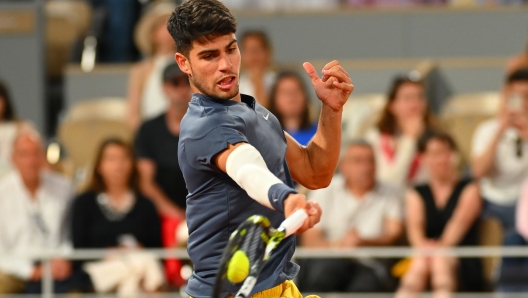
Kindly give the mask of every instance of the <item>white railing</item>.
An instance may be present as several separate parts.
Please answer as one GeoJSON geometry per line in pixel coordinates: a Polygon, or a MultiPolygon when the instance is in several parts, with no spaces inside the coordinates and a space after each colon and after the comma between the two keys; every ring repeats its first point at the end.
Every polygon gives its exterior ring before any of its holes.
{"type": "MultiPolygon", "coordinates": [[[[400,258],[409,257],[415,255],[443,255],[457,257],[528,257],[528,247],[522,246],[477,246],[473,247],[442,248],[430,249],[416,249],[409,247],[365,247],[349,249],[321,249],[297,248],[294,258],[400,258]]],[[[12,254],[1,256],[2,258],[17,257],[21,257],[30,258],[36,261],[40,261],[43,267],[42,290],[42,297],[49,298],[54,297],[53,288],[53,282],[51,271],[50,260],[54,258],[62,258],[72,260],[102,259],[117,250],[99,249],[81,249],[68,252],[49,251],[31,252],[16,252],[12,254]]],[[[186,249],[181,248],[177,249],[145,249],[144,252],[148,252],[160,259],[165,259],[176,258],[185,260],[189,258],[186,249]]]]}

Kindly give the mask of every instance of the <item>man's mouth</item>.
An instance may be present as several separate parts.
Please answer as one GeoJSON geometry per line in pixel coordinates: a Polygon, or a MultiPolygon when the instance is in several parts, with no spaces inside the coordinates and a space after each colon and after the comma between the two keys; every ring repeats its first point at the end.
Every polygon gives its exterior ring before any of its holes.
{"type": "Polygon", "coordinates": [[[234,84],[236,77],[234,76],[227,76],[225,77],[219,81],[218,81],[217,85],[218,85],[220,89],[225,90],[229,90],[234,84]]]}

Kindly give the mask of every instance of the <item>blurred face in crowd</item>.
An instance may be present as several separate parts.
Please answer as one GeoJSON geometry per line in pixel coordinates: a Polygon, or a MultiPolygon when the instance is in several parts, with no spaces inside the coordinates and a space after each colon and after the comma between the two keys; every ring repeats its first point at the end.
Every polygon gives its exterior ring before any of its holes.
{"type": "Polygon", "coordinates": [[[241,56],[234,33],[217,36],[210,40],[206,40],[202,43],[194,41],[187,57],[178,52],[176,55],[176,60],[182,71],[189,75],[191,86],[194,92],[198,92],[206,95],[210,97],[226,100],[232,99],[239,94],[239,76],[241,60],[241,56]]]}
{"type": "Polygon", "coordinates": [[[127,185],[132,174],[133,166],[133,161],[132,157],[126,148],[116,144],[111,144],[104,148],[98,170],[104,182],[107,187],[116,186],[125,186],[127,185]]]}
{"type": "Polygon", "coordinates": [[[170,81],[165,81],[163,84],[163,88],[166,95],[169,100],[169,105],[177,107],[184,105],[186,106],[189,102],[192,96],[192,93],[189,82],[189,78],[185,74],[183,75],[177,76],[170,81]]]}
{"type": "Polygon", "coordinates": [[[422,159],[425,166],[428,170],[431,178],[435,178],[441,180],[448,180],[456,174],[457,158],[457,154],[451,146],[445,141],[437,139],[431,139],[427,144],[424,151],[422,155],[422,159]]]}
{"type": "Polygon", "coordinates": [[[307,99],[305,94],[300,83],[297,78],[293,77],[283,77],[277,84],[275,94],[275,106],[277,111],[284,117],[301,117],[307,103],[307,99]]]}
{"type": "Polygon", "coordinates": [[[175,43],[171,36],[166,27],[167,18],[164,18],[155,23],[152,29],[152,40],[153,48],[155,52],[161,49],[172,49],[176,51],[175,43]]]}
{"type": "Polygon", "coordinates": [[[373,151],[371,147],[367,145],[362,145],[354,144],[347,148],[341,161],[339,167],[340,172],[347,181],[356,185],[361,185],[365,187],[373,187],[375,183],[375,159],[373,151]]]}
{"type": "Polygon", "coordinates": [[[271,54],[259,36],[255,35],[249,35],[243,39],[241,46],[242,58],[242,67],[249,70],[256,69],[262,70],[268,68],[270,63],[271,54]]]}
{"type": "Polygon", "coordinates": [[[528,81],[515,81],[507,86],[506,89],[506,98],[508,99],[510,96],[515,95],[519,96],[522,100],[522,104],[521,106],[524,112],[528,112],[528,81]]]}
{"type": "Polygon", "coordinates": [[[29,135],[22,135],[17,138],[14,143],[13,148],[12,160],[15,167],[19,172],[23,180],[27,182],[33,182],[38,181],[40,174],[45,162],[44,151],[42,144],[39,138],[33,135],[27,134],[29,135]]]}
{"type": "Polygon", "coordinates": [[[413,83],[404,83],[399,89],[396,94],[396,96],[392,103],[391,102],[390,110],[396,119],[403,119],[419,117],[424,117],[426,110],[426,102],[423,88],[421,85],[413,83]]]}

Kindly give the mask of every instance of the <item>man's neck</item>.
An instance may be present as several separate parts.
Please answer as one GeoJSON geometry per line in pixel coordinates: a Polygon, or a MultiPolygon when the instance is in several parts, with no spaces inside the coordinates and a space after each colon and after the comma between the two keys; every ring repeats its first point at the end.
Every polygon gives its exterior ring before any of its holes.
{"type": "Polygon", "coordinates": [[[40,185],[40,178],[32,179],[24,179],[24,177],[22,177],[22,181],[24,185],[28,191],[31,195],[32,199],[36,199],[36,194],[40,185]]]}

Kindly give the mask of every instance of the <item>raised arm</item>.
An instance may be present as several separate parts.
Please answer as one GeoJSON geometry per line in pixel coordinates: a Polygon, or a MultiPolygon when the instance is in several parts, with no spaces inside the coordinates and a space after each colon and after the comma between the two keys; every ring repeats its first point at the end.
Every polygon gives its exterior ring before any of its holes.
{"type": "Polygon", "coordinates": [[[460,243],[479,215],[482,208],[482,201],[480,196],[478,187],[476,183],[470,183],[463,191],[453,214],[446,225],[440,239],[440,243],[445,246],[453,246],[460,243]]]}
{"type": "Polygon", "coordinates": [[[340,66],[339,62],[334,60],[326,65],[323,69],[323,77],[319,78],[313,66],[309,63],[304,63],[303,65],[310,78],[315,90],[317,96],[322,102],[322,108],[317,131],[313,138],[306,147],[302,146],[292,138],[289,134],[285,133],[288,147],[286,154],[287,162],[293,179],[302,185],[310,189],[324,188],[328,186],[334,174],[338,160],[341,143],[341,124],[343,107],[354,88],[347,72],[340,66]]]}

